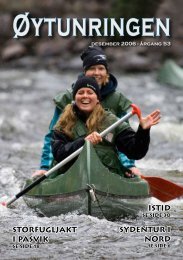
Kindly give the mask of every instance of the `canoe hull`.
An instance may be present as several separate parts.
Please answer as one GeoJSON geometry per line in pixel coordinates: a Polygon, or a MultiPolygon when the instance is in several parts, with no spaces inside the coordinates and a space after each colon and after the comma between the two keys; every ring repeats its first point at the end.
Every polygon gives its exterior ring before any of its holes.
{"type": "Polygon", "coordinates": [[[96,192],[95,196],[97,196],[98,201],[94,201],[90,200],[88,191],[83,190],[77,193],[69,194],[65,196],[61,195],[56,196],[40,197],[26,196],[25,199],[27,205],[35,209],[40,214],[47,217],[58,216],[62,214],[67,214],[68,212],[72,212],[78,214],[82,214],[91,215],[99,218],[114,219],[122,217],[131,216],[136,216],[139,211],[145,210],[149,201],[149,196],[140,198],[141,197],[132,198],[128,198],[116,197],[115,195],[103,194],[99,194],[96,192]]]}
{"type": "MultiPolygon", "coordinates": [[[[145,209],[150,196],[148,183],[137,176],[137,177],[130,179],[110,172],[100,161],[92,145],[88,142],[87,142],[82,152],[76,161],[65,174],[60,175],[53,179],[48,179],[39,184],[25,195],[25,200],[28,205],[36,209],[44,215],[49,216],[53,216],[63,214],[70,212],[75,212],[79,214],[87,214],[98,217],[114,218],[126,215],[134,215],[140,210],[145,209]]],[[[30,179],[26,184],[26,185],[30,184],[30,179]]]]}

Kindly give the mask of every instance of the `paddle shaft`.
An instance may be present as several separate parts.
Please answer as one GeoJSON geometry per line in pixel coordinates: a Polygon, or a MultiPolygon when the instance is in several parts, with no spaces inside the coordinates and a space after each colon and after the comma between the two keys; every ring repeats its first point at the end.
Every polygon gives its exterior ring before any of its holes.
{"type": "MultiPolygon", "coordinates": [[[[7,207],[8,206],[30,190],[38,184],[40,183],[54,172],[76,157],[76,156],[80,154],[83,148],[84,147],[82,147],[78,149],[66,158],[52,168],[43,175],[28,186],[10,199],[5,203],[7,207]]],[[[115,129],[117,126],[126,121],[130,118],[135,114],[138,114],[138,116],[140,112],[139,108],[134,105],[132,105],[133,110],[117,121],[99,134],[101,135],[99,136],[103,137],[111,131],[115,129]]]]}

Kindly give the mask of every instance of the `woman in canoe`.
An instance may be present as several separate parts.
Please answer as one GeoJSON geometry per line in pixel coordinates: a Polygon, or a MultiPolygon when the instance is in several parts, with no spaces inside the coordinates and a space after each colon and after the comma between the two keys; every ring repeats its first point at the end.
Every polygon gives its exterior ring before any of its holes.
{"type": "MultiPolygon", "coordinates": [[[[90,141],[94,146],[97,153],[101,161],[110,171],[121,175],[125,175],[126,169],[124,169],[119,160],[117,150],[122,152],[130,158],[137,160],[143,158],[147,153],[150,141],[150,128],[158,123],[160,119],[160,111],[156,110],[146,117],[140,117],[138,129],[136,133],[126,122],[117,127],[113,131],[103,138],[100,137],[99,133],[101,132],[119,119],[115,115],[108,111],[104,110],[100,103],[100,90],[98,84],[94,78],[84,76],[78,80],[73,87],[73,97],[74,103],[67,105],[63,113],[60,117],[53,131],[52,138],[52,150],[54,158],[57,163],[61,161],[82,146],[83,146],[86,140],[90,141]]],[[[132,177],[133,175],[127,175],[125,176],[132,177]]],[[[62,173],[61,169],[60,173],[62,173]]]]}

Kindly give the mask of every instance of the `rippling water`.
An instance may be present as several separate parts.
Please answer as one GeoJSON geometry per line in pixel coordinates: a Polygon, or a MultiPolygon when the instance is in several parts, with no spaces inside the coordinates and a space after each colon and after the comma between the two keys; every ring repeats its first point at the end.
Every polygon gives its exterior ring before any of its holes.
{"type": "MultiPolygon", "coordinates": [[[[84,215],[79,216],[74,213],[51,218],[41,217],[28,207],[21,198],[10,208],[0,206],[0,246],[1,259],[158,259],[183,259],[183,199],[177,199],[165,204],[171,209],[161,212],[155,211],[153,216],[150,211],[139,212],[136,218],[124,218],[113,222],[84,215]],[[153,227],[163,227],[166,232],[151,233],[142,231],[142,227],[153,227]],[[125,228],[131,228],[127,234],[125,228]],[[30,240],[36,238],[38,242],[30,240]],[[134,232],[138,230],[143,232],[134,232]]],[[[38,167],[42,143],[42,138],[47,129],[49,120],[52,115],[54,106],[52,100],[55,94],[69,86],[75,80],[76,75],[67,74],[61,75],[56,73],[44,71],[31,72],[14,70],[0,72],[0,143],[1,147],[0,166],[0,194],[2,200],[17,193],[27,177],[31,176],[32,172],[38,167]]],[[[145,158],[136,163],[145,175],[160,176],[183,185],[183,90],[160,85],[156,81],[155,73],[142,75],[128,75],[118,76],[120,89],[132,100],[141,107],[143,114],[147,114],[156,108],[160,108],[162,113],[162,119],[160,124],[151,130],[151,143],[149,151],[145,158]]],[[[164,204],[152,197],[150,204],[155,205],[161,205],[165,208],[164,204]]],[[[136,128],[138,122],[133,118],[131,122],[136,128]]]]}

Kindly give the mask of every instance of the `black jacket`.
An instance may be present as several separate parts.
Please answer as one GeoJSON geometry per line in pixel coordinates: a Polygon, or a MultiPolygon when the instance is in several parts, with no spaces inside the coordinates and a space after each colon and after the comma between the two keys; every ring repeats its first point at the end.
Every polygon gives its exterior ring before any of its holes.
{"type": "MultiPolygon", "coordinates": [[[[129,125],[129,127],[122,131],[123,132],[118,133],[114,141],[114,143],[117,149],[128,156],[128,158],[137,160],[143,158],[146,154],[148,150],[150,141],[150,129],[146,130],[143,130],[140,125],[136,133],[129,125]]],[[[67,157],[75,151],[84,145],[85,141],[85,139],[84,141],[85,136],[82,136],[74,140],[70,138],[65,134],[61,131],[53,130],[51,143],[53,156],[58,163],[67,157]]],[[[83,121],[87,120],[79,113],[77,113],[79,120],[83,121]]]]}

